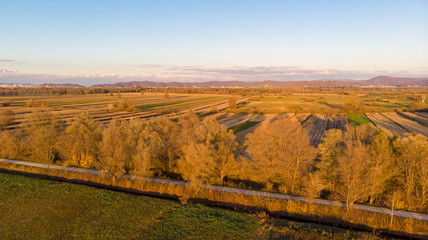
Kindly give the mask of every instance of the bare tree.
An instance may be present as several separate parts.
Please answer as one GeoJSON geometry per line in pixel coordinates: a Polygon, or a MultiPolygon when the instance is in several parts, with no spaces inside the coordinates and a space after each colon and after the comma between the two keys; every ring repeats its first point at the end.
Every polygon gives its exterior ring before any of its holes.
{"type": "Polygon", "coordinates": [[[304,184],[304,195],[308,197],[309,199],[309,203],[310,207],[311,207],[313,199],[319,197],[322,190],[323,190],[328,187],[328,185],[324,183],[320,175],[316,172],[312,173],[309,173],[305,179],[304,184]]]}

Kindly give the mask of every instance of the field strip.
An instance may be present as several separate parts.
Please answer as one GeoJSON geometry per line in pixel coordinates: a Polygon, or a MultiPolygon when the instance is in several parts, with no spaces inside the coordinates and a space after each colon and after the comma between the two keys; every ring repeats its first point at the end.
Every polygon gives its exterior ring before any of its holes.
{"type": "MultiPolygon", "coordinates": [[[[201,113],[204,111],[210,111],[211,109],[214,105],[217,111],[221,111],[227,109],[229,106],[228,100],[223,100],[222,102],[205,106],[195,109],[195,112],[200,113],[201,113]]],[[[241,104],[247,101],[249,99],[246,97],[241,98],[237,99],[237,105],[241,104]]]]}
{"type": "Polygon", "coordinates": [[[221,99],[207,99],[205,100],[195,101],[177,104],[175,104],[149,109],[154,112],[157,111],[157,112],[162,111],[172,111],[174,112],[187,110],[191,110],[195,111],[196,108],[203,106],[210,106],[217,103],[218,102],[223,100],[221,99]]]}
{"type": "Polygon", "coordinates": [[[417,122],[426,127],[428,127],[428,118],[423,117],[414,113],[408,112],[398,112],[396,113],[412,120],[417,122]]]}
{"type": "Polygon", "coordinates": [[[330,115],[328,118],[327,130],[334,129],[338,129],[344,131],[346,131],[347,121],[347,116],[342,114],[338,114],[336,115],[330,115]]]}
{"type": "MultiPolygon", "coordinates": [[[[251,190],[219,186],[207,185],[203,185],[201,188],[215,191],[239,194],[273,199],[306,202],[312,201],[313,204],[339,207],[346,208],[346,203],[337,201],[333,201],[321,199],[312,199],[304,197],[274,193],[251,190]]],[[[9,164],[26,166],[47,169],[54,169],[69,172],[75,172],[96,175],[103,175],[103,172],[96,170],[85,169],[48,164],[39,163],[4,159],[0,159],[0,162],[9,164]]],[[[418,213],[396,210],[392,211],[391,209],[357,204],[353,204],[353,209],[369,212],[392,215],[399,217],[428,221],[428,214],[418,213]]],[[[120,175],[119,178],[128,179],[142,179],[146,181],[164,184],[169,184],[181,186],[185,186],[189,183],[182,181],[143,177],[139,177],[128,175],[120,175]]]]}
{"type": "Polygon", "coordinates": [[[413,132],[414,133],[418,133],[423,135],[426,137],[428,137],[428,128],[414,121],[408,119],[399,115],[396,113],[383,113],[385,116],[389,118],[396,123],[400,125],[409,131],[413,132]]]}
{"type": "Polygon", "coordinates": [[[255,130],[256,129],[260,127],[264,127],[276,116],[272,114],[267,114],[269,115],[261,115],[257,116],[252,120],[255,121],[260,121],[260,123],[247,129],[246,129],[235,134],[236,138],[236,140],[239,144],[243,144],[245,141],[246,136],[250,133],[254,132],[255,130]]]}
{"type": "Polygon", "coordinates": [[[221,123],[223,125],[227,127],[228,128],[230,128],[236,125],[240,124],[249,120],[253,117],[252,115],[240,114],[239,114],[227,119],[221,123]]]}
{"type": "Polygon", "coordinates": [[[428,118],[428,112],[415,112],[415,114],[416,114],[423,117],[428,118]]]}
{"type": "Polygon", "coordinates": [[[382,114],[378,113],[367,113],[366,116],[379,127],[390,137],[392,137],[394,132],[396,132],[398,135],[402,136],[408,131],[406,131],[390,120],[385,117],[382,114]]]}
{"type": "Polygon", "coordinates": [[[300,122],[302,122],[307,119],[310,114],[308,113],[298,113],[294,115],[290,118],[290,120],[300,122]]]}

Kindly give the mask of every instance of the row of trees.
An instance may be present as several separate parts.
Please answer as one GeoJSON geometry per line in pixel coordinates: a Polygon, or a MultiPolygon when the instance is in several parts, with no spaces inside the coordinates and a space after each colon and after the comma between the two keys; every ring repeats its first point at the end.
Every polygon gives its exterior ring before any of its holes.
{"type": "Polygon", "coordinates": [[[38,112],[27,119],[25,128],[21,131],[0,131],[0,157],[47,162],[55,162],[67,165],[99,169],[117,175],[126,173],[143,176],[161,176],[187,180],[197,188],[206,183],[225,184],[230,183],[225,179],[246,182],[256,182],[265,186],[267,190],[275,190],[290,194],[305,195],[313,198],[322,196],[327,198],[346,201],[351,208],[354,202],[365,202],[377,205],[394,205],[398,208],[426,211],[428,207],[427,195],[428,191],[428,142],[422,135],[389,138],[370,125],[348,126],[348,131],[344,132],[334,129],[327,131],[321,145],[316,149],[310,145],[308,134],[301,124],[284,119],[264,124],[248,136],[243,149],[238,147],[234,134],[212,118],[207,117],[202,122],[193,112],[175,122],[163,117],[152,120],[114,120],[107,126],[103,126],[93,120],[85,113],[79,116],[68,126],[48,114],[38,112]]]}
{"type": "Polygon", "coordinates": [[[396,97],[397,93],[403,94],[420,94],[427,95],[427,89],[411,88],[393,88],[375,87],[371,88],[351,87],[292,87],[276,88],[272,87],[264,88],[225,88],[221,87],[215,88],[208,87],[194,88],[176,87],[178,88],[156,87],[132,87],[128,85],[130,87],[85,87],[77,86],[73,87],[59,86],[51,86],[44,87],[40,86],[36,87],[0,87],[0,96],[13,96],[36,95],[73,95],[96,94],[121,93],[134,92],[165,92],[166,90],[171,93],[194,94],[230,94],[246,96],[260,96],[268,94],[272,95],[289,96],[295,93],[323,93],[342,94],[346,95],[353,94],[389,94],[396,97]]]}

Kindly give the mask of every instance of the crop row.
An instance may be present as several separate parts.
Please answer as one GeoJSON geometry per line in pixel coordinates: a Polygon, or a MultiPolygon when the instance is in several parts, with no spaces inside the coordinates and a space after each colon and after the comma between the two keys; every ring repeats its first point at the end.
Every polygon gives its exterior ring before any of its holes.
{"type": "Polygon", "coordinates": [[[428,127],[428,118],[418,115],[414,113],[408,112],[398,112],[398,114],[402,116],[417,122],[427,127],[428,127]]]}
{"type": "Polygon", "coordinates": [[[379,127],[389,136],[393,136],[393,134],[395,131],[398,135],[403,136],[406,132],[406,130],[405,130],[392,121],[383,116],[382,114],[378,113],[367,113],[366,116],[375,124],[379,127]]]}
{"type": "Polygon", "coordinates": [[[347,121],[347,119],[345,115],[339,114],[337,115],[330,115],[328,118],[327,129],[339,129],[343,131],[346,131],[347,121]]]}
{"type": "Polygon", "coordinates": [[[396,113],[383,113],[384,115],[407,130],[414,133],[419,133],[425,136],[426,137],[428,137],[428,128],[414,121],[408,119],[401,116],[396,113]]]}
{"type": "Polygon", "coordinates": [[[310,136],[310,144],[315,147],[317,147],[321,142],[325,130],[327,126],[328,121],[328,117],[327,115],[317,114],[313,117],[316,117],[317,118],[311,132],[310,133],[309,138],[310,136]]]}

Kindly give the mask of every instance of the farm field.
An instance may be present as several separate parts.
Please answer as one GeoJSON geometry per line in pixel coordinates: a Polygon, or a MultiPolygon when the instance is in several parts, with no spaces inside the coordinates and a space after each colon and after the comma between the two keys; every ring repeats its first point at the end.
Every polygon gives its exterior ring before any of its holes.
{"type": "Polygon", "coordinates": [[[419,115],[418,113],[406,112],[399,112],[398,114],[405,117],[409,119],[417,122],[426,127],[428,127],[428,117],[423,117],[423,115],[419,115]]]}
{"type": "Polygon", "coordinates": [[[339,129],[343,131],[347,131],[346,130],[347,121],[345,116],[340,114],[336,115],[314,114],[309,116],[309,117],[303,124],[308,133],[310,140],[310,144],[316,148],[321,142],[325,131],[331,129],[339,129]]]}
{"type": "Polygon", "coordinates": [[[327,115],[319,114],[314,114],[309,117],[309,118],[303,125],[306,129],[310,138],[310,144],[315,147],[316,147],[321,143],[322,137],[327,126],[328,121],[328,117],[327,115]]]}
{"type": "Polygon", "coordinates": [[[396,113],[383,113],[386,117],[390,119],[410,132],[417,133],[424,135],[426,137],[428,137],[428,127],[426,127],[422,125],[415,121],[410,120],[404,117],[399,115],[396,113]]]}
{"type": "Polygon", "coordinates": [[[391,137],[395,131],[399,136],[403,136],[407,131],[402,128],[396,124],[392,121],[383,116],[382,114],[378,113],[367,113],[366,116],[373,122],[383,130],[387,135],[391,137]]]}
{"type": "Polygon", "coordinates": [[[298,238],[314,236],[321,236],[327,238],[356,239],[363,239],[376,237],[368,233],[358,232],[320,225],[273,219],[267,219],[262,215],[253,215],[199,205],[190,204],[182,205],[176,201],[167,200],[127,194],[85,186],[26,177],[0,173],[0,238],[5,239],[250,239],[263,239],[298,238]]]}
{"type": "Polygon", "coordinates": [[[289,96],[268,96],[256,98],[250,98],[248,102],[237,109],[244,111],[255,111],[274,114],[286,112],[326,113],[332,113],[344,110],[345,106],[350,99],[355,99],[364,110],[366,112],[389,112],[409,108],[412,96],[402,95],[400,96],[388,94],[357,94],[353,96],[337,94],[320,94],[296,93],[289,96]]]}
{"type": "MultiPolygon", "coordinates": [[[[214,107],[218,110],[222,110],[228,107],[227,99],[234,96],[210,95],[198,95],[172,94],[167,98],[161,94],[146,93],[144,96],[139,93],[123,93],[118,96],[102,95],[98,94],[83,96],[46,96],[43,98],[39,96],[32,96],[24,100],[22,97],[14,97],[1,98],[2,101],[7,100],[11,101],[10,106],[0,106],[0,112],[8,110],[12,111],[14,120],[4,129],[12,129],[21,128],[27,121],[28,116],[35,112],[50,112],[56,120],[64,121],[67,126],[72,122],[75,116],[81,114],[83,110],[88,113],[94,119],[106,124],[114,118],[128,119],[137,118],[148,118],[163,115],[170,117],[176,117],[190,110],[200,113],[208,113],[214,107]],[[32,107],[25,106],[29,101],[36,105],[32,107]],[[43,108],[40,104],[44,103],[43,108]]],[[[238,104],[245,100],[245,98],[236,97],[238,104]]]]}

